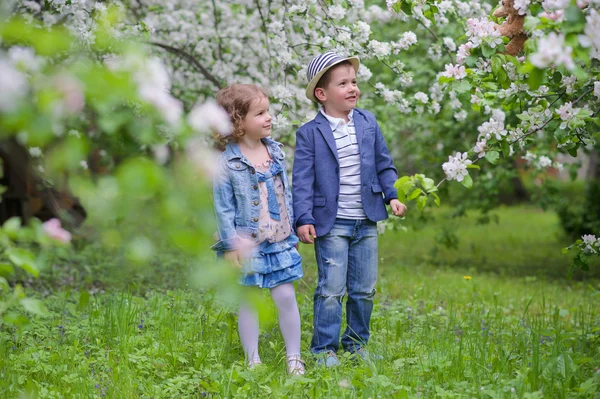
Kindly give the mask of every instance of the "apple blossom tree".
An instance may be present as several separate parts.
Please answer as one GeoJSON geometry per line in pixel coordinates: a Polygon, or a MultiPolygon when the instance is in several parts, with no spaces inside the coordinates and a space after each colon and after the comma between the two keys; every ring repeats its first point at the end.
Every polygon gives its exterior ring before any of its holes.
{"type": "MultiPolygon", "coordinates": [[[[171,192],[173,180],[162,164],[180,165],[173,154],[186,153],[185,160],[206,171],[209,143],[199,133],[228,127],[210,101],[218,89],[234,82],[252,82],[267,87],[271,93],[274,134],[293,149],[295,128],[315,116],[317,108],[304,97],[306,66],[312,56],[327,49],[343,55],[357,55],[363,60],[358,75],[362,91],[361,105],[374,111],[405,173],[396,184],[402,197],[420,209],[440,201],[439,193],[453,180],[468,188],[474,199],[496,192],[500,179],[515,176],[515,162],[525,163],[532,173],[541,175],[564,168],[558,157],[562,153],[575,157],[582,152],[596,151],[600,104],[599,60],[600,56],[600,2],[596,0],[516,0],[508,13],[524,17],[525,48],[514,56],[505,49],[511,38],[502,36],[500,27],[507,19],[491,16],[498,5],[483,1],[443,0],[387,0],[385,8],[359,0],[341,1],[247,0],[243,1],[135,0],[96,2],[84,0],[10,1],[4,4],[0,65],[0,109],[4,137],[14,137],[53,171],[70,173],[69,185],[101,215],[112,212],[122,218],[138,209],[138,195],[127,197],[135,206],[114,200],[130,188],[119,186],[119,177],[145,176],[149,184],[138,188],[148,196],[162,194],[167,215],[179,216],[171,205],[186,195],[171,192]],[[85,180],[88,154],[105,156],[108,174],[97,181],[85,180]],[[35,36],[21,39],[11,26],[16,25],[35,36]],[[58,31],[70,37],[68,42],[46,39],[58,31]],[[53,157],[59,150],[69,157],[53,157]]],[[[585,269],[587,256],[599,254],[599,232],[590,232],[568,248],[576,251],[574,265],[585,269]]],[[[148,253],[148,238],[129,243],[132,254],[148,253]]],[[[114,226],[104,235],[109,243],[119,242],[114,226]]],[[[489,208],[494,203],[486,200],[478,205],[489,208]]]]}

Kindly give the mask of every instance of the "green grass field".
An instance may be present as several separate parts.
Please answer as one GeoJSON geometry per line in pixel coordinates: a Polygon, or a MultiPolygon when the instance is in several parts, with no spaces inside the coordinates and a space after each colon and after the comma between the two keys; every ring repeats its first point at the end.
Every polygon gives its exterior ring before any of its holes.
{"type": "Polygon", "coordinates": [[[244,367],[234,312],[219,293],[195,290],[191,276],[203,275],[197,266],[190,274],[177,256],[167,252],[146,268],[120,268],[118,256],[89,247],[74,259],[75,269],[66,263],[36,284],[51,309],[51,317],[34,320],[28,327],[17,330],[5,326],[0,328],[0,398],[61,398],[393,398],[600,398],[600,281],[592,279],[566,281],[568,258],[560,254],[562,240],[555,216],[528,208],[500,209],[500,223],[480,226],[471,219],[459,222],[459,249],[435,248],[435,237],[442,227],[442,218],[417,232],[388,232],[380,238],[380,277],[372,326],[370,349],[385,358],[375,363],[357,362],[340,352],[342,366],[335,369],[317,368],[309,353],[312,317],[312,294],[316,281],[316,267],[311,247],[303,246],[306,277],[297,284],[302,323],[302,344],[308,372],[304,377],[289,378],[285,373],[283,341],[273,316],[274,308],[266,291],[263,295],[268,311],[262,321],[260,348],[264,365],[251,371],[244,367]],[[77,289],[81,284],[99,291],[88,300],[77,289]],[[133,292],[123,288],[135,281],[133,292]]]}

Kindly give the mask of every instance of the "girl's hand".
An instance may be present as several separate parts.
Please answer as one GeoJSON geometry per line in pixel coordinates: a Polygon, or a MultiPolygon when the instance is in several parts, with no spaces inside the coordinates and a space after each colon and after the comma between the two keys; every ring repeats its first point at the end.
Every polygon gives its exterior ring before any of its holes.
{"type": "Polygon", "coordinates": [[[315,225],[310,224],[308,225],[303,225],[299,227],[298,226],[297,233],[299,238],[301,242],[308,244],[313,244],[314,242],[314,238],[316,238],[316,232],[314,226],[315,225]]]}
{"type": "Polygon", "coordinates": [[[237,267],[241,269],[244,262],[244,258],[241,253],[237,250],[234,250],[230,251],[226,251],[224,255],[225,260],[237,267]]]}
{"type": "Polygon", "coordinates": [[[390,206],[394,215],[397,216],[401,217],[405,216],[407,209],[407,207],[397,199],[392,199],[390,202],[390,206]]]}

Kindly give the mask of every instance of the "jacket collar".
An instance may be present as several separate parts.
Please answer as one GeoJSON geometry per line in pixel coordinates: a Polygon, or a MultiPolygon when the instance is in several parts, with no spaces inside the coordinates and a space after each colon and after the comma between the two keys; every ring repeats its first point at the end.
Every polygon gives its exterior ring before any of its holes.
{"type": "MultiPolygon", "coordinates": [[[[236,159],[240,159],[251,166],[251,165],[241,151],[238,144],[233,142],[226,144],[225,152],[225,156],[228,161],[236,159]]],[[[280,146],[281,144],[267,137],[267,138],[260,139],[266,146],[272,158],[275,159],[280,151],[280,146]]]]}

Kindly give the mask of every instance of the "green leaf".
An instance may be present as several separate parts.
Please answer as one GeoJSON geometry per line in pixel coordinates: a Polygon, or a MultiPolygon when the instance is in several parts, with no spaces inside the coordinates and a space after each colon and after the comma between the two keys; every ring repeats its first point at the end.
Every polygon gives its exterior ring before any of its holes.
{"type": "Polygon", "coordinates": [[[568,7],[565,13],[565,21],[572,25],[585,24],[585,17],[583,13],[580,8],[575,5],[570,5],[572,6],[568,7]]]}
{"type": "Polygon", "coordinates": [[[77,308],[79,311],[83,311],[88,305],[89,304],[90,296],[89,291],[83,288],[82,288],[80,292],[79,300],[77,308]]]}
{"type": "Polygon", "coordinates": [[[471,188],[473,184],[473,181],[470,175],[467,174],[464,178],[462,182],[461,183],[464,187],[469,188],[471,188]]]}
{"type": "Polygon", "coordinates": [[[20,218],[15,216],[10,218],[4,223],[2,227],[4,231],[8,234],[8,236],[14,239],[17,238],[21,225],[21,220],[20,218]]]}
{"type": "Polygon", "coordinates": [[[412,15],[413,12],[411,3],[407,2],[409,1],[402,0],[400,1],[401,5],[401,10],[406,14],[409,16],[412,15]]]}
{"type": "Polygon", "coordinates": [[[499,152],[494,150],[486,152],[485,159],[492,164],[496,164],[499,158],[499,152]]]}
{"type": "Polygon", "coordinates": [[[531,71],[529,75],[528,82],[529,85],[532,90],[536,90],[540,87],[544,80],[546,72],[546,71],[547,70],[543,69],[536,68],[531,71]]]}
{"type": "Polygon", "coordinates": [[[417,200],[417,206],[420,211],[421,211],[425,208],[427,201],[427,197],[425,196],[419,196],[417,200]]]}
{"type": "Polygon", "coordinates": [[[431,193],[431,194],[434,198],[434,203],[438,206],[442,205],[441,204],[441,203],[440,199],[438,195],[434,193],[431,193]]]}
{"type": "Polygon", "coordinates": [[[425,190],[425,191],[429,192],[433,189],[435,188],[435,182],[433,179],[429,178],[423,178],[422,181],[422,185],[425,190]]]}
{"type": "Polygon", "coordinates": [[[475,169],[479,170],[480,168],[480,166],[476,164],[469,164],[468,166],[467,164],[467,169],[475,169]]]}
{"type": "Polygon", "coordinates": [[[471,89],[471,85],[468,81],[463,79],[463,80],[453,82],[453,86],[454,90],[458,93],[461,93],[469,91],[471,89]]]}
{"type": "Polygon", "coordinates": [[[482,45],[481,47],[483,56],[486,58],[489,58],[495,54],[497,50],[486,45],[482,45]]]}
{"type": "Polygon", "coordinates": [[[413,200],[421,195],[422,191],[420,188],[417,188],[411,192],[408,197],[409,200],[413,200]]]}
{"type": "Polygon", "coordinates": [[[504,142],[501,144],[503,156],[506,158],[508,158],[510,154],[510,146],[508,142],[504,142]]]}
{"type": "Polygon", "coordinates": [[[40,316],[46,316],[49,314],[44,304],[40,300],[32,298],[23,298],[19,301],[23,307],[27,312],[40,316]]]}
{"type": "Polygon", "coordinates": [[[39,273],[38,268],[36,264],[36,258],[34,254],[27,250],[22,248],[12,248],[6,251],[9,260],[15,265],[21,268],[26,271],[34,277],[38,277],[39,273]]]}
{"type": "Polygon", "coordinates": [[[397,189],[401,188],[404,184],[410,180],[410,177],[408,176],[404,176],[400,178],[394,183],[394,187],[397,189]]]}
{"type": "Polygon", "coordinates": [[[14,275],[15,273],[14,268],[11,264],[5,263],[0,263],[0,276],[5,276],[14,275]]]}
{"type": "Polygon", "coordinates": [[[10,292],[10,287],[7,281],[4,277],[0,277],[0,289],[2,289],[8,292],[9,290],[10,292]]]}

